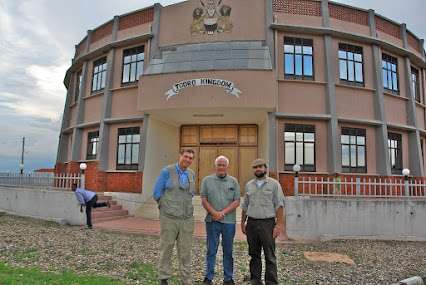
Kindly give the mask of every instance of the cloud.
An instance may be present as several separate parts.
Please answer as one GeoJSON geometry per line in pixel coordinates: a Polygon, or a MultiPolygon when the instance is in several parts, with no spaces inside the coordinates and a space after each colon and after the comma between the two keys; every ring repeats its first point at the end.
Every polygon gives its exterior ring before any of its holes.
{"type": "MultiPolygon", "coordinates": [[[[120,1],[82,0],[0,0],[0,134],[0,171],[7,169],[19,169],[20,141],[24,135],[27,139],[29,166],[34,167],[52,166],[55,160],[62,113],[64,106],[66,91],[63,85],[63,78],[74,54],[74,46],[85,36],[87,29],[92,29],[112,19],[114,15],[118,15],[155,4],[156,0],[124,0],[120,1]]],[[[426,37],[422,12],[426,10],[426,0],[393,0],[391,5],[384,5],[385,0],[336,0],[343,3],[367,9],[372,8],[378,13],[399,22],[407,22],[408,29],[421,37],[426,37]]],[[[158,1],[164,6],[183,1],[173,0],[158,1]]]]}

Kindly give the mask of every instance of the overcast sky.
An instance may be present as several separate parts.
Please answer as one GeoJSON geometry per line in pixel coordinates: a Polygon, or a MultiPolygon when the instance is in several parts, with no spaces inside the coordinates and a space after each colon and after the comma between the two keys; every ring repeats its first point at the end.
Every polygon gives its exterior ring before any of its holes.
{"type": "MultiPolygon", "coordinates": [[[[0,0],[0,171],[18,171],[22,136],[26,136],[26,170],[54,166],[61,120],[66,91],[63,85],[63,78],[74,54],[74,47],[85,35],[87,30],[96,27],[118,15],[160,2],[163,6],[182,1],[172,0],[155,1],[151,0],[123,0],[119,1],[105,0],[0,0]]],[[[340,0],[339,2],[368,9],[374,9],[378,13],[398,22],[405,22],[411,31],[421,38],[426,38],[426,23],[424,16],[426,9],[426,0],[340,0]]]]}

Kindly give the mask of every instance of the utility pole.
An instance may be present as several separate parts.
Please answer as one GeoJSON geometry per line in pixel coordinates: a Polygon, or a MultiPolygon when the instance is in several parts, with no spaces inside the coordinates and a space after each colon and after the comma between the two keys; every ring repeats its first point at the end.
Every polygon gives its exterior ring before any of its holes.
{"type": "Polygon", "coordinates": [[[25,144],[25,137],[23,137],[22,142],[22,147],[21,158],[20,169],[20,173],[22,176],[24,169],[24,160],[25,144]]]}

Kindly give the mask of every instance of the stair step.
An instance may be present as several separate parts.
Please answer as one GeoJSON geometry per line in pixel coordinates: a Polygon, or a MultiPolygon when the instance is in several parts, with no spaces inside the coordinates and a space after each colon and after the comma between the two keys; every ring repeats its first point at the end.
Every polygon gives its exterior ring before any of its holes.
{"type": "Polygon", "coordinates": [[[128,211],[126,210],[109,210],[104,211],[94,212],[93,211],[92,216],[94,219],[101,218],[116,216],[128,215],[128,211]]]}
{"type": "Polygon", "coordinates": [[[109,202],[111,206],[113,205],[117,205],[117,201],[112,200],[106,201],[108,200],[98,200],[97,203],[109,202]]]}
{"type": "Polygon", "coordinates": [[[114,216],[101,218],[93,219],[93,223],[99,223],[115,220],[124,219],[130,217],[129,215],[123,215],[119,216],[114,216]]]}
{"type": "Polygon", "coordinates": [[[95,208],[93,209],[93,213],[98,212],[103,212],[113,210],[121,210],[123,209],[121,205],[115,204],[116,205],[111,205],[111,207],[107,208],[109,207],[95,208]]]}
{"type": "Polygon", "coordinates": [[[96,195],[98,196],[98,200],[106,201],[110,201],[112,200],[112,196],[102,195],[102,194],[100,195],[96,195]]]}

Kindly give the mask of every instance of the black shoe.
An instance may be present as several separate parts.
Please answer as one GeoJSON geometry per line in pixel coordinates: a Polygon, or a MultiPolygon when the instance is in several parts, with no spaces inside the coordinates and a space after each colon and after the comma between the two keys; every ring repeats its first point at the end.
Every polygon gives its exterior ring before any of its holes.
{"type": "Polygon", "coordinates": [[[224,285],[235,285],[235,283],[233,279],[229,279],[231,280],[224,281],[223,284],[224,285]]]}
{"type": "Polygon", "coordinates": [[[206,278],[205,277],[202,284],[205,285],[211,285],[214,283],[212,281],[206,278]]]}
{"type": "Polygon", "coordinates": [[[160,285],[168,285],[168,283],[167,279],[164,279],[160,280],[160,285]]]}

